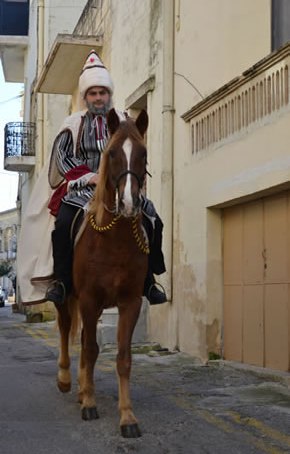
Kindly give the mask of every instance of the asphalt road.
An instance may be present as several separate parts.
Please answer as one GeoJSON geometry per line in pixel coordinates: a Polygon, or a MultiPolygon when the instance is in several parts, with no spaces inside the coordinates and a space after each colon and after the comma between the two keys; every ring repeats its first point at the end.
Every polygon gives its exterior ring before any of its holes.
{"type": "Polygon", "coordinates": [[[61,395],[56,386],[56,370],[58,334],[53,322],[29,325],[21,314],[12,314],[10,307],[0,308],[0,341],[1,345],[0,368],[0,454],[74,454],[84,453],[115,454],[131,453],[152,454],[187,454],[264,453],[277,454],[290,452],[290,407],[289,374],[283,374],[219,362],[204,366],[193,358],[180,353],[174,353],[163,356],[158,353],[134,354],[131,386],[134,411],[139,420],[142,437],[137,439],[123,439],[119,432],[117,402],[117,382],[115,374],[115,352],[111,350],[100,354],[95,374],[96,392],[100,419],[88,422],[81,419],[77,395],[76,371],[79,349],[77,344],[72,347],[72,358],[73,384],[71,393],[61,395]]]}

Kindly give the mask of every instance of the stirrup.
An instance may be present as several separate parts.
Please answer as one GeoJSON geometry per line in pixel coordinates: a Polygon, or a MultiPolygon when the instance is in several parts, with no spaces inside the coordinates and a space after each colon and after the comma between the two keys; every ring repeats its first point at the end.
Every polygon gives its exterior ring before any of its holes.
{"type": "Polygon", "coordinates": [[[60,280],[53,280],[47,289],[46,294],[45,296],[47,300],[53,302],[56,306],[60,306],[64,304],[66,297],[66,289],[64,283],[60,280]]]}
{"type": "Polygon", "coordinates": [[[164,288],[160,283],[156,282],[154,282],[154,283],[150,285],[146,296],[148,300],[151,305],[163,304],[163,303],[167,302],[167,298],[166,293],[164,288]],[[159,294],[154,296],[157,297],[157,301],[156,299],[151,300],[153,295],[151,295],[153,289],[155,289],[158,293],[159,294]],[[161,292],[158,288],[158,285],[162,290],[161,292]],[[158,299],[159,297],[159,301],[158,299]]]}

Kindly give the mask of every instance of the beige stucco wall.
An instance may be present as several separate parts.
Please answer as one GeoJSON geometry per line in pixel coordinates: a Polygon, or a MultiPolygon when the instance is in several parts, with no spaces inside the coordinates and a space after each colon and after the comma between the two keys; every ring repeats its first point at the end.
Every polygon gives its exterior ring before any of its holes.
{"type": "MultiPolygon", "coordinates": [[[[20,174],[19,185],[19,192],[21,195],[21,217],[25,213],[32,191],[41,170],[50,153],[53,141],[64,119],[68,114],[71,101],[70,96],[34,93],[31,95],[35,87],[35,83],[53,43],[58,33],[71,33],[81,12],[87,0],[52,0],[48,4],[35,1],[31,2],[29,17],[29,36],[30,42],[25,59],[25,80],[24,121],[36,123],[36,139],[35,143],[36,163],[34,169],[29,173],[24,173],[20,174]]],[[[50,310],[51,304],[45,305],[33,306],[31,310],[42,311],[50,310]]]]}
{"type": "MultiPolygon", "coordinates": [[[[215,1],[183,0],[173,1],[175,9],[172,24],[174,55],[174,177],[163,169],[170,159],[170,151],[165,147],[162,133],[164,126],[164,84],[169,74],[164,74],[163,54],[166,37],[164,30],[164,18],[165,10],[171,2],[145,0],[138,2],[131,0],[125,3],[114,0],[103,2],[99,27],[103,26],[105,46],[101,54],[112,75],[115,85],[114,101],[117,108],[124,109],[124,100],[151,76],[155,76],[155,89],[147,97],[150,124],[148,135],[149,170],[154,176],[147,183],[148,195],[154,202],[158,210],[166,220],[164,249],[168,270],[173,256],[173,274],[160,280],[167,286],[172,277],[172,300],[166,306],[150,308],[150,338],[172,348],[176,347],[205,359],[209,349],[218,351],[221,331],[222,286],[221,227],[220,209],[207,210],[208,206],[214,205],[218,199],[214,184],[226,177],[226,168],[220,154],[213,153],[200,160],[194,160],[191,153],[190,126],[179,117],[186,111],[206,96],[241,73],[270,52],[270,2],[266,0],[235,2],[228,0],[215,1]],[[174,181],[173,217],[171,226],[167,214],[170,204],[166,191],[174,181]],[[173,250],[166,235],[173,226],[173,250]]],[[[233,169],[237,171],[245,165],[232,157],[233,169]]],[[[233,196],[230,188],[227,196],[220,193],[220,199],[233,196]]],[[[228,173],[233,174],[230,165],[228,173]]]]}
{"type": "Polygon", "coordinates": [[[200,153],[200,157],[191,157],[191,162],[179,172],[175,173],[175,181],[181,180],[175,192],[175,213],[174,284],[174,303],[178,305],[179,335],[180,349],[199,355],[201,351],[206,357],[206,336],[210,339],[208,347],[213,352],[215,337],[217,342],[220,335],[222,312],[222,236],[221,213],[219,209],[207,209],[217,205],[244,200],[250,197],[257,197],[278,190],[281,185],[288,184],[290,174],[289,145],[289,110],[262,127],[251,131],[245,131],[237,140],[211,150],[200,153]],[[277,137],[279,137],[279,146],[277,146],[277,137]]]}
{"type": "Polygon", "coordinates": [[[111,54],[111,70],[115,82],[116,90],[114,100],[117,107],[123,109],[125,100],[132,92],[148,78],[151,70],[149,41],[150,37],[150,0],[145,0],[136,4],[135,0],[130,0],[124,5],[121,1],[112,0],[112,31],[111,54]]]}
{"type": "MultiPolygon", "coordinates": [[[[6,229],[11,229],[13,233],[17,234],[18,225],[19,219],[19,214],[17,209],[11,209],[4,211],[0,212],[0,225],[2,244],[2,250],[0,250],[0,262],[6,262],[7,259],[11,260],[12,265],[14,270],[16,270],[15,256],[14,258],[15,251],[10,249],[12,244],[7,251],[7,245],[6,229]]],[[[2,276],[0,279],[0,284],[4,290],[10,291],[13,287],[11,280],[8,276],[2,276]]]]}
{"type": "MultiPolygon", "coordinates": [[[[172,203],[167,199],[170,195],[166,189],[172,182],[172,176],[165,171],[164,166],[170,159],[170,150],[163,146],[163,106],[164,102],[163,95],[163,34],[164,2],[145,0],[141,2],[131,0],[125,4],[117,1],[112,1],[112,23],[111,62],[111,71],[116,88],[114,98],[115,106],[122,109],[125,105],[125,100],[141,86],[152,75],[155,79],[155,87],[153,92],[148,93],[147,100],[147,109],[149,116],[149,127],[147,137],[149,171],[152,175],[152,179],[147,179],[147,195],[153,200],[156,207],[163,219],[166,217],[168,204],[172,203]]],[[[172,311],[162,306],[162,308],[150,308],[150,322],[161,314],[162,322],[155,327],[151,323],[151,340],[162,341],[166,346],[174,347],[178,344],[176,336],[176,312],[174,306],[172,311]]],[[[172,219],[169,212],[170,223],[166,223],[164,235],[164,251],[166,259],[167,269],[171,267],[171,250],[170,245],[172,238],[170,230],[172,219]]],[[[166,286],[167,294],[171,293],[171,275],[162,277],[161,281],[166,286]]],[[[175,3],[170,1],[166,3],[167,7],[175,3]]]]}
{"type": "MultiPolygon", "coordinates": [[[[173,301],[165,307],[151,308],[151,336],[171,347],[177,346],[182,350],[206,359],[209,351],[219,351],[221,335],[222,303],[222,270],[221,241],[222,235],[220,210],[207,210],[210,188],[217,172],[232,172],[231,166],[225,167],[226,160],[221,159],[220,154],[213,154],[200,161],[193,159],[191,151],[190,128],[179,116],[202,99],[198,91],[205,97],[221,86],[240,74],[270,52],[270,2],[262,0],[255,2],[248,1],[240,2],[207,0],[203,2],[197,1],[181,0],[175,2],[174,41],[175,46],[174,83],[174,217],[173,280],[173,301]]],[[[158,200],[158,186],[154,185],[151,197],[158,200]]]]}
{"type": "Polygon", "coordinates": [[[185,111],[202,98],[182,76],[186,77],[197,89],[205,97],[241,73],[270,52],[270,31],[271,21],[270,12],[271,2],[267,0],[258,0],[254,1],[248,0],[239,1],[223,0],[175,0],[175,68],[176,94],[175,101],[178,115],[179,100],[185,111]]]}
{"type": "MultiPolygon", "coordinates": [[[[218,146],[214,146],[197,156],[192,154],[190,123],[184,121],[180,116],[205,97],[243,72],[270,53],[270,16],[271,2],[267,0],[245,0],[241,1],[223,0],[128,0],[124,2],[117,0],[104,0],[96,14],[96,21],[83,20],[76,32],[86,34],[103,34],[103,46],[101,56],[111,73],[115,84],[114,103],[117,108],[123,109],[128,98],[152,75],[155,79],[155,89],[148,93],[147,102],[150,124],[147,136],[149,171],[154,177],[147,182],[148,196],[152,199],[165,222],[164,233],[164,250],[168,272],[161,280],[171,297],[170,302],[159,307],[150,307],[149,314],[151,340],[206,359],[209,351],[219,352],[221,336],[222,314],[222,226],[220,205],[281,183],[288,179],[287,140],[287,123],[289,113],[285,112],[283,118],[277,117],[255,129],[250,129],[218,146]],[[166,69],[163,54],[171,39],[174,52],[174,67],[171,75],[166,69]],[[173,115],[173,173],[170,167],[171,153],[164,132],[170,134],[170,115],[173,115]],[[173,105],[168,105],[168,93],[165,88],[169,81],[173,77],[173,105]],[[285,138],[279,152],[273,150],[276,134],[285,138]],[[172,5],[174,9],[171,26],[165,20],[172,5]],[[171,203],[171,190],[174,198],[171,203]]],[[[75,109],[74,97],[72,103],[75,109]]]]}

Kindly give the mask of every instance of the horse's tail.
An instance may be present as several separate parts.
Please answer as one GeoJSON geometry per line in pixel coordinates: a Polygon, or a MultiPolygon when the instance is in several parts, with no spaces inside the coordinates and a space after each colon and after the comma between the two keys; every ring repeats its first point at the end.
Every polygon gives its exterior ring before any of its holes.
{"type": "Polygon", "coordinates": [[[76,298],[70,295],[68,303],[71,320],[70,339],[72,344],[74,342],[76,337],[80,330],[81,323],[80,322],[80,318],[78,306],[78,302],[76,298]]]}

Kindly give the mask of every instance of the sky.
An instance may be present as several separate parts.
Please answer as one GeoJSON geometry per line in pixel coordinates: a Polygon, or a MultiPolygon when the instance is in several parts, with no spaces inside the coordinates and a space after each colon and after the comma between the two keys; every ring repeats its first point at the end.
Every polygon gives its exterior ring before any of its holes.
{"type": "Polygon", "coordinates": [[[4,170],[4,127],[9,122],[22,121],[24,120],[20,117],[21,105],[21,97],[13,100],[10,99],[19,95],[23,89],[23,84],[15,83],[6,83],[4,78],[1,61],[0,62],[0,212],[8,210],[16,207],[16,203],[18,184],[18,172],[9,172],[4,170]]]}

